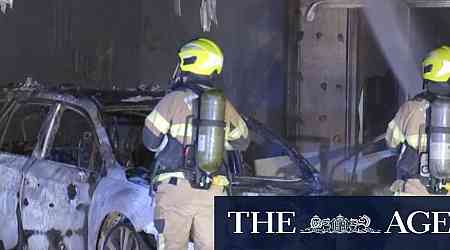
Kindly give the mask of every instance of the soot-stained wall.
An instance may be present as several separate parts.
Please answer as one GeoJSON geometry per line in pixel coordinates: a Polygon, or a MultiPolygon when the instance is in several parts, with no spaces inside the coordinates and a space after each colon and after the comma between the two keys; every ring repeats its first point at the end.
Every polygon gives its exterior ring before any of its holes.
{"type": "Polygon", "coordinates": [[[217,1],[218,26],[213,26],[211,32],[202,34],[200,23],[200,0],[181,1],[182,17],[175,16],[173,1],[147,0],[130,0],[126,1],[112,0],[48,0],[36,1],[16,0],[14,8],[5,15],[0,15],[0,28],[2,32],[0,42],[0,82],[10,82],[22,80],[26,76],[31,76],[43,82],[75,82],[82,85],[102,87],[134,87],[141,83],[158,84],[166,88],[168,79],[176,64],[176,50],[184,43],[195,37],[206,36],[216,40],[223,49],[225,56],[225,64],[223,76],[219,84],[239,110],[260,120],[280,134],[285,134],[285,98],[288,19],[287,14],[287,1],[263,0],[243,0],[217,1]]]}
{"type": "Polygon", "coordinates": [[[1,71],[0,82],[16,82],[22,80],[28,75],[41,82],[73,82],[83,85],[103,87],[121,82],[132,85],[138,80],[138,59],[141,0],[120,1],[116,0],[49,0],[37,1],[15,0],[13,9],[8,10],[5,15],[0,14],[0,28],[1,32],[0,47],[0,65],[1,71]]]}

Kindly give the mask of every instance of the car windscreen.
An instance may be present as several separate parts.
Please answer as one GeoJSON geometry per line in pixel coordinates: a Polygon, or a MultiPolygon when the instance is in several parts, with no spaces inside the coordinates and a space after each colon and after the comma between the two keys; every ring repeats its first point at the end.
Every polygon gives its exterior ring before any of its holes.
{"type": "Polygon", "coordinates": [[[243,171],[242,175],[258,177],[267,177],[285,179],[294,179],[298,178],[309,179],[313,176],[313,170],[311,165],[299,154],[282,139],[274,134],[263,125],[257,121],[246,116],[246,122],[249,129],[249,137],[250,143],[248,149],[243,152],[243,171]]]}
{"type": "Polygon", "coordinates": [[[103,112],[102,115],[103,121],[105,126],[116,158],[123,166],[128,168],[137,167],[142,167],[149,168],[154,157],[154,153],[147,150],[144,146],[142,140],[142,130],[144,125],[144,121],[147,114],[145,112],[137,111],[113,111],[109,112],[103,112]]]}
{"type": "Polygon", "coordinates": [[[262,134],[257,130],[250,128],[249,131],[249,136],[250,144],[246,151],[243,152],[244,168],[249,176],[264,177],[270,177],[290,179],[300,177],[300,169],[294,160],[292,160],[287,150],[278,142],[262,134]]]}

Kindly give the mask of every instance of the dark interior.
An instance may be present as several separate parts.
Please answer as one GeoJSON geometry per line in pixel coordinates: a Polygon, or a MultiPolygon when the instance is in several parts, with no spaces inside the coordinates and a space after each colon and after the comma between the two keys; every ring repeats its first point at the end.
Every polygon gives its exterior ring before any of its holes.
{"type": "Polygon", "coordinates": [[[154,158],[154,153],[147,150],[143,144],[142,139],[142,130],[145,118],[147,114],[138,112],[126,111],[119,111],[115,112],[103,113],[103,120],[105,125],[117,160],[126,168],[135,168],[137,167],[150,168],[154,158]]]}

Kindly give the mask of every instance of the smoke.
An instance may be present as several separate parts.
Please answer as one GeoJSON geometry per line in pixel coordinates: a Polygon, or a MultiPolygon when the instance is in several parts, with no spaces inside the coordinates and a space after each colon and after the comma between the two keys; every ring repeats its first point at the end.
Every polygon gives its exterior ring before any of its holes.
{"type": "Polygon", "coordinates": [[[408,22],[408,8],[403,1],[395,0],[366,0],[364,11],[368,21],[387,62],[398,80],[402,91],[405,95],[410,97],[415,95],[421,90],[422,82],[420,74],[421,70],[417,61],[414,56],[414,52],[409,45],[409,37],[408,37],[410,26],[408,22]]]}

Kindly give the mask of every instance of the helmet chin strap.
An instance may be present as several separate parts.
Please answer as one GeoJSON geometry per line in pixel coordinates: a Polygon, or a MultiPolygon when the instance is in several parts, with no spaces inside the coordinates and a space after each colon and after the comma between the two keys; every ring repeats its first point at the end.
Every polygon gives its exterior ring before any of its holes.
{"type": "Polygon", "coordinates": [[[169,89],[175,89],[181,85],[184,84],[197,84],[202,85],[208,87],[213,87],[213,86],[212,82],[218,78],[218,77],[217,73],[214,73],[210,76],[203,76],[188,72],[182,72],[180,68],[180,63],[177,63],[177,65],[175,69],[172,74],[171,78],[169,82],[169,89]]]}
{"type": "Polygon", "coordinates": [[[179,73],[180,65],[180,63],[177,63],[177,65],[173,73],[172,74],[172,79],[175,79],[179,73]]]}
{"type": "Polygon", "coordinates": [[[170,85],[172,85],[176,84],[182,80],[181,77],[180,65],[178,62],[177,65],[175,69],[172,74],[170,81],[170,85]]]}
{"type": "Polygon", "coordinates": [[[170,92],[171,90],[175,89],[184,82],[181,70],[180,69],[180,64],[178,63],[169,81],[168,91],[170,92]]]}

